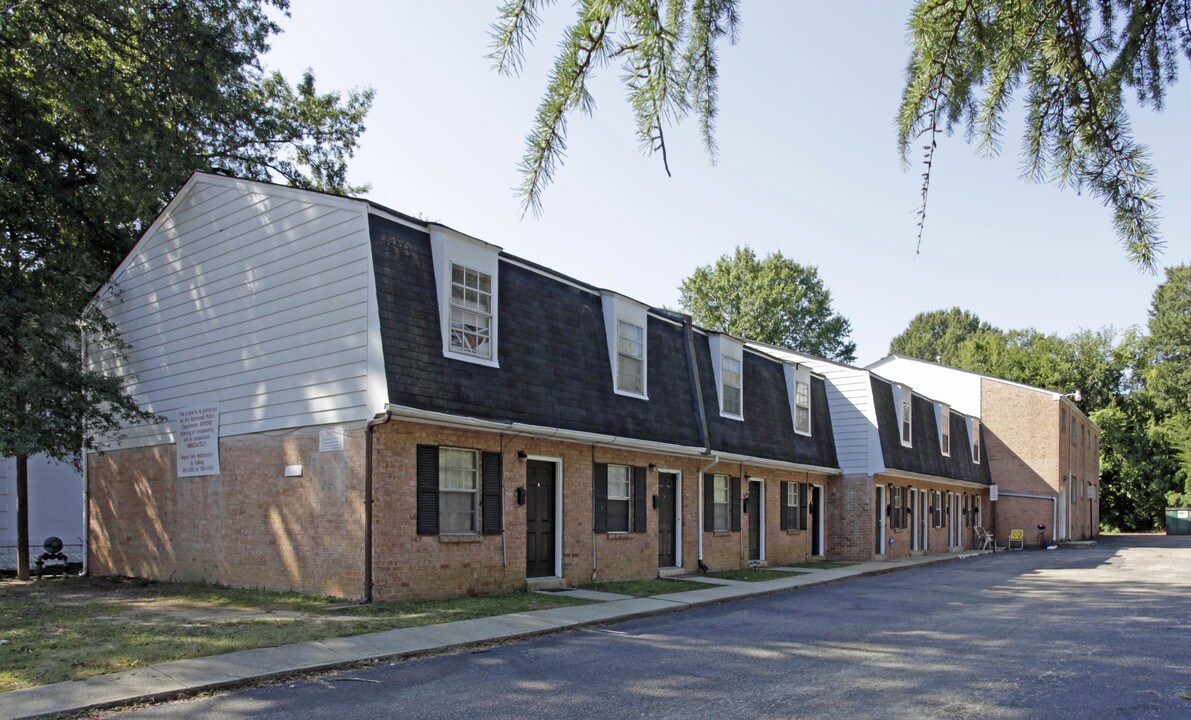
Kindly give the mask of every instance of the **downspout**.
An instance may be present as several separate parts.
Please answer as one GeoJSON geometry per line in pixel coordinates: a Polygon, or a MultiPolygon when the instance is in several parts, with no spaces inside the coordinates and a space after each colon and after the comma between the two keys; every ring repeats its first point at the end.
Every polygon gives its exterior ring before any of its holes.
{"type": "Polygon", "coordinates": [[[1056,496],[998,492],[999,496],[1023,498],[1031,499],[1046,500],[1052,503],[1052,534],[1051,545],[1056,544],[1057,507],[1058,501],[1056,496]]]}
{"type": "Polygon", "coordinates": [[[712,452],[696,356],[694,351],[693,324],[690,316],[683,317],[683,330],[689,378],[691,384],[696,412],[695,417],[703,444],[705,448],[704,454],[711,458],[711,462],[699,470],[695,483],[698,502],[698,525],[696,529],[698,540],[697,560],[699,567],[703,567],[704,547],[704,514],[706,510],[704,506],[704,473],[719,463],[719,457],[712,452]]]}
{"type": "Polygon", "coordinates": [[[363,590],[361,604],[370,604],[373,598],[373,463],[374,431],[375,427],[388,423],[392,418],[391,412],[386,411],[368,422],[366,427],[365,442],[364,514],[364,541],[363,590]]]}

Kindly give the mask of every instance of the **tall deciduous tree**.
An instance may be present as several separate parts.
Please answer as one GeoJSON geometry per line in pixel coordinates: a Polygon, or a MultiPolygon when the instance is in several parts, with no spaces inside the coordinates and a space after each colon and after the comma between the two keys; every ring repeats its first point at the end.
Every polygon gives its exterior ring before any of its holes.
{"type": "Polygon", "coordinates": [[[995,330],[990,324],[982,321],[975,314],[957,307],[944,310],[938,310],[920,313],[913,318],[905,330],[891,341],[889,352],[930,361],[937,361],[947,365],[955,365],[958,361],[959,347],[963,342],[977,333],[995,330]]]}
{"type": "Polygon", "coordinates": [[[1179,450],[1181,475],[1178,488],[1173,489],[1168,499],[1171,504],[1191,507],[1191,265],[1182,265],[1166,269],[1166,278],[1155,291],[1149,317],[1149,345],[1154,362],[1146,377],[1148,386],[1153,394],[1159,417],[1159,431],[1166,442],[1179,450]]]}
{"type": "Polygon", "coordinates": [[[748,247],[737,247],[734,254],[722,256],[712,265],[699,267],[680,285],[680,305],[698,324],[737,336],[844,362],[854,362],[856,345],[850,338],[851,323],[832,308],[830,291],[825,287],[815,267],[801,265],[776,252],[760,260],[748,247]]]}
{"type": "Polygon", "coordinates": [[[309,71],[295,87],[262,67],[258,60],[279,28],[268,13],[287,10],[288,0],[25,0],[0,6],[0,455],[17,457],[19,574],[28,577],[27,458],[37,453],[77,462],[79,451],[128,422],[146,418],[117,381],[80,367],[80,332],[93,342],[120,345],[113,328],[99,313],[85,311],[89,299],[171,195],[194,170],[220,171],[332,191],[346,191],[346,161],[353,154],[373,93],[319,94],[309,71]]]}
{"type": "MultiPolygon", "coordinates": [[[[920,143],[925,153],[920,238],[937,135],[960,126],[990,156],[999,153],[1014,93],[1025,88],[1026,129],[1022,152],[1026,178],[1090,192],[1112,210],[1113,224],[1132,261],[1152,272],[1163,244],[1158,231],[1158,197],[1147,149],[1133,138],[1125,101],[1131,91],[1141,105],[1161,110],[1167,89],[1176,82],[1181,58],[1191,58],[1191,3],[1111,0],[917,0],[909,19],[911,52],[898,116],[898,142],[905,161],[920,143]]],[[[564,32],[548,83],[526,142],[520,192],[525,207],[539,211],[542,193],[565,154],[568,116],[576,110],[590,115],[595,105],[586,83],[609,63],[619,63],[642,149],[666,156],[665,128],[696,113],[708,154],[716,161],[715,122],[718,110],[718,53],[721,42],[736,43],[741,25],[738,0],[578,0],[573,24],[564,32]]],[[[526,44],[533,44],[544,0],[505,0],[493,29],[493,58],[500,73],[518,73],[526,44]]]]}

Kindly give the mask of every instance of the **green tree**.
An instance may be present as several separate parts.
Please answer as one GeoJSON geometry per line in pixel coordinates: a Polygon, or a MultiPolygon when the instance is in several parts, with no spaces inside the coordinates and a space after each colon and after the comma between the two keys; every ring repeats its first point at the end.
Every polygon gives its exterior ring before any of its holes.
{"type": "Polygon", "coordinates": [[[698,324],[737,336],[844,362],[854,362],[856,345],[850,338],[851,323],[832,309],[830,291],[825,287],[815,267],[801,265],[776,252],[760,260],[749,247],[737,247],[733,255],[722,256],[714,264],[697,268],[680,286],[680,305],[698,324]]]}
{"type": "MultiPolygon", "coordinates": [[[[938,134],[960,128],[989,156],[999,153],[1014,94],[1024,87],[1026,127],[1022,153],[1026,178],[1090,192],[1112,210],[1114,227],[1132,261],[1152,272],[1163,244],[1158,232],[1158,195],[1147,150],[1133,139],[1125,103],[1130,91],[1141,105],[1161,110],[1167,88],[1176,82],[1181,57],[1191,56],[1191,3],[1120,0],[917,0],[908,22],[911,50],[897,122],[899,147],[905,161],[917,144],[925,147],[920,236],[938,134]]],[[[567,116],[577,110],[590,115],[595,105],[586,85],[598,70],[618,61],[643,151],[666,155],[665,127],[696,113],[711,161],[716,159],[715,128],[718,100],[718,45],[724,41],[736,43],[741,25],[738,0],[579,0],[574,22],[564,33],[546,89],[525,145],[520,193],[525,207],[539,212],[542,196],[566,150],[567,116]]],[[[521,67],[525,46],[534,41],[544,0],[505,0],[493,29],[493,58],[500,73],[515,74],[521,67]]]]}
{"type": "Polygon", "coordinates": [[[965,340],[979,332],[995,331],[993,327],[974,314],[956,307],[945,310],[938,310],[920,313],[913,318],[905,330],[891,341],[888,352],[954,366],[958,361],[959,347],[965,340]]]}
{"type": "Polygon", "coordinates": [[[1153,394],[1159,417],[1159,431],[1167,443],[1178,450],[1182,480],[1177,488],[1172,488],[1168,501],[1171,505],[1191,506],[1191,265],[1182,265],[1166,269],[1166,278],[1155,291],[1149,317],[1149,345],[1153,359],[1153,364],[1146,376],[1147,385],[1153,394]]]}
{"type": "Polygon", "coordinates": [[[115,433],[124,423],[147,419],[118,382],[80,367],[80,332],[92,342],[121,346],[113,327],[99,313],[85,311],[89,299],[170,197],[195,170],[219,171],[332,191],[346,191],[346,161],[353,153],[372,99],[372,90],[319,94],[309,71],[295,87],[262,67],[259,60],[279,27],[267,13],[287,10],[288,0],[72,0],[4,1],[0,21],[0,454],[17,457],[19,575],[28,577],[27,457],[39,453],[77,462],[81,447],[94,447],[96,437],[115,433]]]}
{"type": "Polygon", "coordinates": [[[1121,531],[1149,531],[1161,527],[1163,512],[1170,495],[1186,482],[1186,473],[1181,466],[1177,449],[1155,418],[1152,396],[1143,391],[1091,414],[1090,418],[1100,429],[1101,523],[1105,528],[1121,531]]]}

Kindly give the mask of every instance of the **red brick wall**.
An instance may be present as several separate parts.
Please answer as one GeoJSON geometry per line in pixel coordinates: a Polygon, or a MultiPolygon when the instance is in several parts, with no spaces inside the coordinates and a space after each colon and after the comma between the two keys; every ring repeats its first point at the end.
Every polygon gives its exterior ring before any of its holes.
{"type": "MultiPolygon", "coordinates": [[[[1070,431],[1071,414],[1062,412],[1067,403],[1056,401],[1050,394],[985,379],[982,383],[982,411],[990,469],[994,481],[1002,492],[1055,496],[1062,490],[1066,495],[1064,507],[1070,514],[1071,536],[1076,539],[1088,538],[1098,532],[1099,515],[1098,500],[1089,500],[1087,482],[1093,482],[1095,497],[1099,496],[1098,433],[1087,419],[1077,414],[1075,441],[1072,446],[1070,431]],[[1069,474],[1076,479],[1074,504],[1068,484],[1069,474]]],[[[1028,542],[1037,544],[1037,524],[1046,524],[1046,537],[1051,538],[1051,527],[1055,522],[1051,502],[1032,499],[1003,497],[998,502],[996,531],[999,543],[1006,544],[1010,529],[1024,528],[1028,542]]]]}
{"type": "MultiPolygon", "coordinates": [[[[525,509],[514,502],[516,489],[525,485],[526,462],[516,456],[523,450],[529,457],[561,458],[563,505],[563,575],[570,586],[597,581],[656,577],[658,568],[657,510],[648,502],[646,533],[593,533],[592,462],[658,468],[647,471],[646,491],[650,499],[657,491],[658,470],[681,472],[682,564],[693,572],[697,565],[699,534],[704,538],[704,561],[713,570],[747,566],[749,514],[743,514],[741,533],[703,533],[698,517],[702,485],[698,472],[708,466],[708,460],[603,447],[406,422],[394,421],[376,429],[374,465],[374,596],[381,600],[487,593],[520,588],[525,584],[525,509]],[[417,444],[448,445],[504,453],[505,537],[479,536],[466,539],[416,535],[415,454],[417,444]]],[[[722,462],[708,471],[742,477],[742,492],[748,494],[747,475],[765,479],[766,537],[767,562],[774,564],[803,561],[809,557],[808,533],[780,530],[780,480],[821,482],[830,498],[835,478],[810,474],[722,462]]]]}
{"type": "Polygon", "coordinates": [[[873,481],[866,473],[840,476],[833,479],[833,487],[826,497],[827,549],[827,559],[845,561],[870,561],[874,554],[874,498],[873,481]]]}
{"type": "Polygon", "coordinates": [[[200,580],[234,586],[303,591],[345,597],[360,597],[363,584],[363,514],[364,428],[346,428],[344,451],[318,453],[318,428],[307,428],[276,436],[259,434],[221,438],[220,446],[221,475],[178,479],[173,445],[118,450],[102,455],[89,455],[90,572],[97,575],[125,575],[165,580],[200,580]],[[285,465],[303,464],[303,476],[284,478],[285,465]]]}

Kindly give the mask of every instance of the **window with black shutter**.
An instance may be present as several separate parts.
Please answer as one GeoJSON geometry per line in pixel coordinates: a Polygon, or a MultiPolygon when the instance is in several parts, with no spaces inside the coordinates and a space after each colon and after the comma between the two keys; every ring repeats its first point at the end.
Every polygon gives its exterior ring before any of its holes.
{"type": "Polygon", "coordinates": [[[633,466],[632,471],[633,479],[632,490],[634,513],[633,518],[632,531],[636,533],[646,533],[647,523],[646,473],[646,468],[633,466]]]}
{"type": "Polygon", "coordinates": [[[416,449],[416,526],[418,535],[449,534],[499,534],[503,532],[502,477],[502,459],[499,453],[460,448],[419,445],[416,449]]]}
{"type": "Polygon", "coordinates": [[[797,483],[798,502],[797,523],[798,529],[805,530],[808,528],[808,495],[809,485],[805,483],[797,483]]]}

